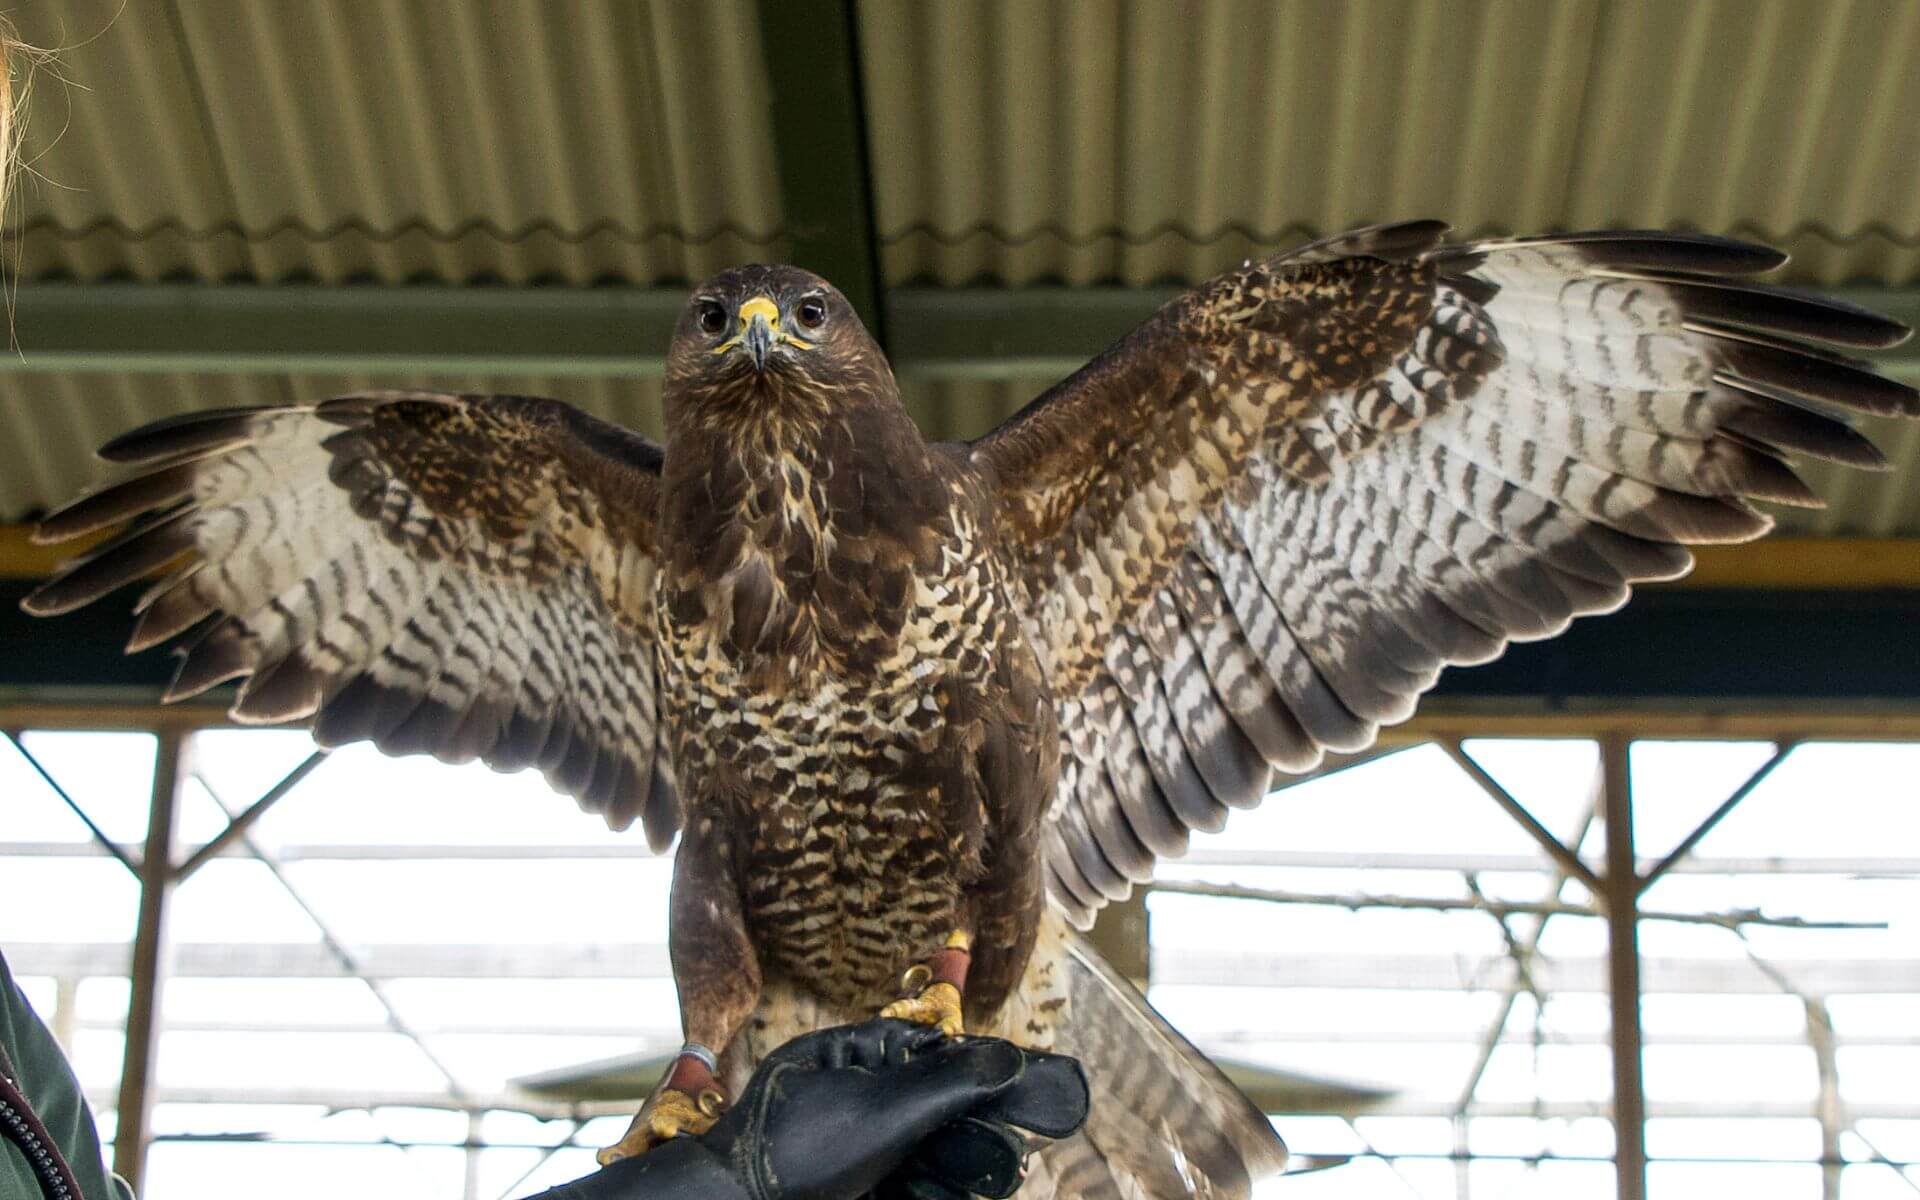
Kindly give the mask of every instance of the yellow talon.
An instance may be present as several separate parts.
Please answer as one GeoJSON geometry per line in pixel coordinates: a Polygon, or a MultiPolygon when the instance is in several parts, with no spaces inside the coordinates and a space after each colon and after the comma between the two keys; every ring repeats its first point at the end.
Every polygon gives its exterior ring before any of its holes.
{"type": "Polygon", "coordinates": [[[952,983],[934,982],[924,987],[917,996],[892,1002],[881,1010],[880,1017],[902,1019],[936,1027],[946,1036],[960,1036],[964,1031],[960,992],[952,983]]]}
{"type": "Polygon", "coordinates": [[[669,1088],[657,1092],[639,1112],[620,1141],[599,1151],[595,1159],[602,1167],[642,1154],[653,1146],[667,1141],[681,1134],[700,1135],[711,1128],[725,1107],[717,1091],[707,1091],[698,1100],[684,1092],[669,1088]]]}

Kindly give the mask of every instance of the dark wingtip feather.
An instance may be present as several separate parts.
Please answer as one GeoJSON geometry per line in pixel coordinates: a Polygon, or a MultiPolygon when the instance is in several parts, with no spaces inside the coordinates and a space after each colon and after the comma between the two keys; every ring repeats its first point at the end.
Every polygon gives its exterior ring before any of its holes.
{"type": "Polygon", "coordinates": [[[1767,246],[1709,235],[1651,230],[1608,230],[1494,239],[1443,248],[1434,259],[1450,272],[1469,269],[1483,257],[1507,249],[1565,247],[1578,250],[1592,266],[1603,268],[1690,271],[1717,276],[1757,274],[1776,269],[1788,262],[1788,255],[1767,246]]]}
{"type": "Polygon", "coordinates": [[[1779,402],[1747,401],[1734,409],[1721,421],[1721,429],[1766,446],[1869,471],[1886,471],[1891,464],[1872,441],[1844,423],[1780,397],[1779,402]]]}
{"type": "Polygon", "coordinates": [[[313,730],[315,740],[325,747],[337,747],[355,741],[378,739],[408,714],[418,698],[379,683],[368,673],[363,673],[350,681],[322,707],[313,730]]]}
{"type": "Polygon", "coordinates": [[[253,655],[241,627],[230,618],[212,626],[186,650],[174,677],[163,696],[163,702],[170,703],[198,695],[217,685],[247,674],[254,667],[253,655]]]}
{"type": "Polygon", "coordinates": [[[158,586],[160,590],[136,606],[139,616],[126,647],[126,653],[137,653],[185,632],[215,613],[215,607],[197,595],[186,579],[174,577],[158,586]]]}
{"type": "Polygon", "coordinates": [[[199,411],[161,419],[109,440],[98,451],[99,457],[116,462],[142,462],[201,452],[244,441],[250,433],[253,421],[262,414],[276,410],[256,406],[199,411]]]}
{"type": "Polygon", "coordinates": [[[141,474],[82,496],[41,520],[32,532],[32,541],[41,544],[58,543],[94,533],[146,512],[167,507],[191,494],[196,464],[184,463],[141,474]]]}
{"type": "Polygon", "coordinates": [[[115,538],[68,565],[22,600],[22,609],[30,614],[42,617],[64,615],[137,580],[145,578],[193,549],[192,528],[184,519],[187,510],[178,510],[162,515],[115,538]]]}
{"type": "Polygon", "coordinates": [[[399,755],[436,752],[461,720],[465,712],[437,699],[421,697],[408,714],[386,732],[376,738],[376,744],[384,753],[399,755]]]}
{"type": "Polygon", "coordinates": [[[1541,240],[1577,247],[1593,265],[1619,268],[1692,271],[1713,275],[1743,275],[1764,273],[1786,265],[1789,255],[1770,246],[1710,235],[1643,230],[1622,230],[1581,233],[1541,240]]]}
{"type": "Polygon", "coordinates": [[[550,710],[543,714],[536,714],[517,709],[506,718],[488,761],[498,769],[504,771],[524,769],[538,762],[541,750],[550,736],[554,722],[554,713],[550,710]]]}
{"type": "Polygon", "coordinates": [[[1620,523],[1625,531],[1644,538],[1687,545],[1739,543],[1758,539],[1774,526],[1771,517],[1736,499],[1699,496],[1664,490],[1655,503],[1622,519],[1620,523]]]}
{"type": "Polygon", "coordinates": [[[254,673],[243,686],[231,712],[235,719],[250,724],[278,724],[310,717],[320,706],[324,697],[327,678],[316,666],[296,651],[276,664],[254,673]]]}
{"type": "Polygon", "coordinates": [[[1608,275],[1658,283],[1680,304],[1683,314],[1763,334],[1774,334],[1861,349],[1887,349],[1903,343],[1913,332],[1905,324],[1859,305],[1798,290],[1681,271],[1618,271],[1608,275]]]}
{"type": "Polygon", "coordinates": [[[1877,373],[1860,364],[1824,354],[1807,347],[1789,346],[1747,335],[1743,331],[1707,325],[1702,331],[1718,336],[1717,349],[1727,368],[1715,374],[1720,383],[1767,398],[1792,403],[1811,401],[1878,416],[1920,417],[1920,394],[1913,387],[1877,373]]]}
{"type": "Polygon", "coordinates": [[[1774,456],[1721,439],[1711,444],[1716,450],[1715,457],[1741,496],[1800,508],[1821,509],[1825,507],[1825,501],[1794,473],[1787,464],[1774,456]]]}

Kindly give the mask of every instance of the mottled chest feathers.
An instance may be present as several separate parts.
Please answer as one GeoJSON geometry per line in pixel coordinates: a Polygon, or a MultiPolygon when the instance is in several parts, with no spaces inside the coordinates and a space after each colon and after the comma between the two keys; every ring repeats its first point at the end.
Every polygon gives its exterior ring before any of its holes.
{"type": "Polygon", "coordinates": [[[689,529],[667,599],[669,618],[758,688],[776,688],[826,672],[840,676],[872,670],[891,656],[910,621],[922,577],[939,574],[951,553],[955,523],[947,504],[926,503],[928,489],[902,477],[902,462],[878,473],[858,456],[819,459],[784,452],[755,461],[736,456],[718,464],[692,504],[681,506],[676,516],[689,529]],[[896,508],[917,508],[917,519],[903,523],[896,508]]]}

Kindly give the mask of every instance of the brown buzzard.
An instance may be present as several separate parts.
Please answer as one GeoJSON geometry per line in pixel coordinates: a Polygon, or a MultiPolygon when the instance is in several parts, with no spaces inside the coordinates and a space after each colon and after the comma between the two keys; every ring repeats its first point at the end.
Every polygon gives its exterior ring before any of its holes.
{"type": "Polygon", "coordinates": [[[888,364],[844,300],[823,281],[788,267],[732,269],[695,290],[668,354],[664,447],[546,399],[425,393],[366,393],[307,407],[202,413],[146,427],[103,448],[135,473],[46,519],[43,536],[58,541],[134,518],[131,530],[66,570],[27,601],[33,613],[61,613],[150,575],[131,649],[192,631],[170,698],[243,677],[234,716],[259,723],[313,718],[317,738],[541,771],[617,827],[638,819],[657,850],[680,838],[671,911],[673,964],[689,1046],[616,1154],[709,1119],[714,1089],[799,1028],[867,1015],[913,983],[895,1011],[1079,1054],[1096,1088],[1087,1130],[1037,1160],[1029,1194],[1242,1196],[1284,1156],[1265,1119],[1067,929],[1151,875],[1154,862],[1263,796],[1274,772],[1300,772],[1407,716],[1446,663],[1476,663],[1626,600],[1631,583],[1685,573],[1691,544],[1746,541],[1770,526],[1753,502],[1818,503],[1785,462],[1793,454],[1882,466],[1845,413],[1920,415],[1920,397],[1835,352],[1895,344],[1907,330],[1865,311],[1748,281],[1784,258],[1763,248],[1700,236],[1618,232],[1448,245],[1430,221],[1366,229],[1240,267],[1188,293],[976,443],[928,444],[903,412],[888,364]]]}

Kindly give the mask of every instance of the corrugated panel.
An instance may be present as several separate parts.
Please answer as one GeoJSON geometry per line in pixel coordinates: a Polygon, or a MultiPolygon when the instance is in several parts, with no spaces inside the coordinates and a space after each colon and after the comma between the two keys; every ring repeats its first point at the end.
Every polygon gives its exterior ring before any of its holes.
{"type": "Polygon", "coordinates": [[[1920,71],[1920,6],[1768,0],[1627,3],[1376,0],[1165,4],[1152,0],[1058,3],[985,0],[914,6],[864,0],[860,14],[884,270],[888,280],[1128,282],[1202,278],[1252,252],[1372,220],[1440,215],[1465,233],[1627,225],[1688,226],[1762,237],[1795,251],[1803,280],[1911,282],[1920,266],[1920,71]]]}
{"type": "MultiPolygon", "coordinates": [[[[1372,219],[1441,214],[1465,231],[1678,223],[1761,236],[1795,250],[1803,279],[1911,281],[1920,266],[1919,7],[1875,2],[1504,0],[1164,4],[1156,0],[963,0],[931,6],[864,0],[860,12],[876,199],[888,279],[1130,281],[1202,277],[1248,253],[1372,219]]],[[[42,86],[31,148],[49,179],[25,197],[25,273],[164,278],[683,280],[746,258],[778,256],[779,201],[758,26],[751,5],[597,0],[380,0],[295,4],[218,0],[172,5],[99,0],[24,0],[13,14],[31,39],[68,47],[60,69],[85,91],[42,86]]]]}
{"type": "Polygon", "coordinates": [[[1683,223],[1767,240],[1794,253],[1796,278],[1825,283],[1865,280],[1907,284],[1920,276],[1920,73],[1913,64],[1920,47],[1920,6],[1908,3],[1717,0],[1679,4],[1656,0],[1609,5],[1600,23],[1566,225],[1683,223]]]}
{"type": "Polygon", "coordinates": [[[0,470],[0,523],[18,521],[70,500],[86,487],[109,476],[112,470],[93,456],[93,450],[111,438],[147,422],[199,409],[304,402],[370,388],[417,386],[463,391],[502,392],[550,396],[574,404],[595,415],[658,436],[661,416],[659,379],[538,378],[528,377],[317,375],[254,376],[244,375],[19,373],[7,375],[0,391],[0,438],[5,445],[31,448],[27,453],[8,453],[0,470]]]}
{"type": "Polygon", "coordinates": [[[736,261],[777,255],[781,216],[757,23],[750,6],[544,0],[357,0],[353,5],[211,0],[173,6],[104,0],[31,0],[13,14],[29,41],[74,47],[60,56],[71,94],[43,76],[29,133],[35,169],[50,180],[25,192],[23,274],[36,275],[405,281],[418,278],[564,282],[693,280],[736,261]]]}

